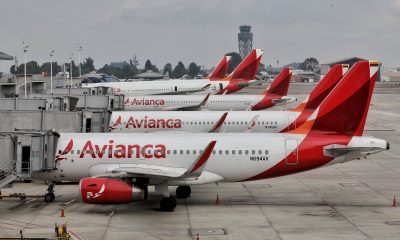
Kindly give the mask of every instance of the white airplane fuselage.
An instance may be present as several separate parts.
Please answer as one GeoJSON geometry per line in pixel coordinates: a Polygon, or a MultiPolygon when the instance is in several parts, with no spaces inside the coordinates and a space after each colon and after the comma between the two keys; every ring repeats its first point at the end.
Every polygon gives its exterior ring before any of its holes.
{"type": "Polygon", "coordinates": [[[210,93],[213,94],[220,91],[229,85],[229,81],[212,81],[205,79],[197,79],[195,80],[170,80],[148,81],[126,82],[93,83],[87,84],[82,85],[83,88],[98,87],[107,87],[111,88],[113,93],[117,94],[142,95],[172,94],[173,93],[195,92],[198,91],[204,94],[210,93]]]}
{"type": "MultiPolygon", "coordinates": [[[[257,133],[248,134],[238,133],[217,134],[199,133],[193,139],[193,134],[187,133],[144,134],[132,133],[62,133],[57,144],[56,169],[49,172],[35,172],[32,178],[41,180],[56,181],[78,181],[86,177],[111,175],[114,169],[124,167],[146,165],[173,167],[177,169],[183,168],[187,169],[202,153],[208,144],[212,141],[217,141],[215,146],[200,177],[196,179],[182,181],[169,180],[169,185],[176,185],[187,184],[192,185],[219,182],[232,182],[250,180],[256,176],[270,170],[280,164],[278,175],[285,175],[314,168],[331,163],[346,162],[362,156],[351,151],[334,159],[325,149],[345,141],[350,150],[356,147],[370,147],[385,150],[387,143],[383,140],[366,137],[330,137],[322,136],[309,139],[303,134],[279,134],[257,133]],[[66,150],[66,145],[70,145],[70,149],[66,150]],[[310,148],[313,149],[310,155],[310,148]]],[[[273,172],[261,176],[261,178],[275,177],[278,173],[273,172]]]]}
{"type": "Polygon", "coordinates": [[[287,111],[197,111],[165,111],[161,112],[155,111],[115,111],[111,113],[109,128],[110,132],[140,133],[173,131],[194,132],[235,132],[239,133],[248,130],[249,124],[254,120],[254,127],[251,128],[251,132],[257,132],[274,133],[279,132],[287,127],[296,120],[301,112],[287,111]]]}
{"type": "MultiPolygon", "coordinates": [[[[187,107],[200,105],[204,100],[206,96],[202,95],[167,95],[143,96],[125,95],[124,105],[124,109],[130,111],[158,111],[179,110],[180,107],[187,107]]],[[[230,110],[237,111],[244,111],[261,102],[265,96],[261,95],[210,95],[204,106],[202,106],[201,110],[218,111],[230,110]]],[[[281,99],[289,99],[286,102],[294,101],[296,98],[286,97],[285,96],[281,99]]]]}

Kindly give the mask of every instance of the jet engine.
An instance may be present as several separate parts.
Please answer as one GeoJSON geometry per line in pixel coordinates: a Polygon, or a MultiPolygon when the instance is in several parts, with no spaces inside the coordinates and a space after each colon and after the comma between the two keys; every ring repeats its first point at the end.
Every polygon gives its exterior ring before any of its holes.
{"type": "Polygon", "coordinates": [[[83,178],[79,184],[80,193],[83,201],[87,203],[94,204],[118,204],[147,200],[147,187],[138,187],[133,184],[119,179],[107,178],[83,178]]]}

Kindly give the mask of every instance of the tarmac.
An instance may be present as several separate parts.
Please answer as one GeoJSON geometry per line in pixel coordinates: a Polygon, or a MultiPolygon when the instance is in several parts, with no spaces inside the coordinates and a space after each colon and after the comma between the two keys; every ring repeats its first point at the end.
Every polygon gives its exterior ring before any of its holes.
{"type": "MultiPolygon", "coordinates": [[[[372,101],[364,135],[369,135],[388,140],[391,145],[391,149],[364,159],[317,169],[310,171],[278,178],[251,182],[214,184],[192,187],[192,196],[186,200],[178,199],[178,205],[174,212],[162,212],[158,210],[160,197],[151,193],[149,201],[119,205],[89,205],[82,202],[79,196],[78,185],[65,183],[55,186],[56,200],[51,203],[44,203],[42,199],[0,199],[0,237],[19,237],[22,229],[25,237],[43,237],[54,238],[54,223],[67,223],[70,230],[82,239],[186,239],[286,239],[400,239],[400,206],[393,207],[393,199],[396,195],[400,203],[400,85],[377,84],[372,101]],[[65,217],[60,217],[61,208],[65,208],[65,217]]],[[[45,193],[46,186],[37,180],[31,183],[14,183],[12,188],[2,189],[3,194],[22,192],[29,194],[38,194],[45,193]]],[[[310,84],[293,84],[289,93],[302,100],[314,85],[310,84]]],[[[242,92],[255,94],[262,90],[252,88],[242,92]]],[[[171,193],[175,193],[175,189],[170,187],[171,193]]]]}

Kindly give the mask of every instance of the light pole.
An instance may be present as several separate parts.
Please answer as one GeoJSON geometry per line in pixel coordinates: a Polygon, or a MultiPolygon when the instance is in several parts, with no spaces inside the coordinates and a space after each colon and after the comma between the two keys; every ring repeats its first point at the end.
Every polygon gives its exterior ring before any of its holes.
{"type": "Polygon", "coordinates": [[[70,57],[70,88],[72,88],[72,68],[73,54],[71,54],[70,57]]]}
{"type": "Polygon", "coordinates": [[[24,84],[25,98],[27,98],[27,84],[26,67],[26,61],[27,53],[29,46],[28,44],[27,46],[23,40],[23,44],[24,60],[24,84]]]}
{"type": "Polygon", "coordinates": [[[50,69],[51,85],[51,94],[53,94],[53,75],[52,62],[53,62],[52,58],[54,54],[54,50],[50,48],[49,50],[50,56],[50,69]]]}
{"type": "Polygon", "coordinates": [[[83,51],[83,47],[78,45],[77,48],[78,54],[79,68],[79,76],[81,79],[81,52],[83,51]]]}

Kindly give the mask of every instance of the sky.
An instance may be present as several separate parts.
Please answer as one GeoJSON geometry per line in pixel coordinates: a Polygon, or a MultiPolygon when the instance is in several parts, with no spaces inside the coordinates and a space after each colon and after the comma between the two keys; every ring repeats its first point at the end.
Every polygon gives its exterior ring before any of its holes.
{"type": "MultiPolygon", "coordinates": [[[[54,60],[60,62],[68,62],[71,54],[77,63],[78,59],[77,44],[83,47],[82,58],[92,56],[97,69],[110,62],[129,60],[136,54],[142,68],[147,58],[160,69],[168,62],[175,66],[179,60],[187,66],[191,61],[208,68],[217,64],[224,54],[233,51],[238,52],[238,35],[240,25],[251,25],[253,34],[253,48],[261,48],[265,50],[262,63],[276,65],[277,60],[282,64],[302,61],[308,57],[315,57],[322,63],[342,58],[356,56],[380,61],[387,67],[400,67],[400,0],[278,0],[127,0],[73,0],[65,1],[43,0],[1,0],[0,5],[0,51],[17,57],[19,63],[23,63],[22,40],[29,44],[28,60],[35,60],[41,63],[49,61],[49,47],[55,50],[54,60]]],[[[7,72],[14,61],[0,61],[0,71],[7,72]]]]}

